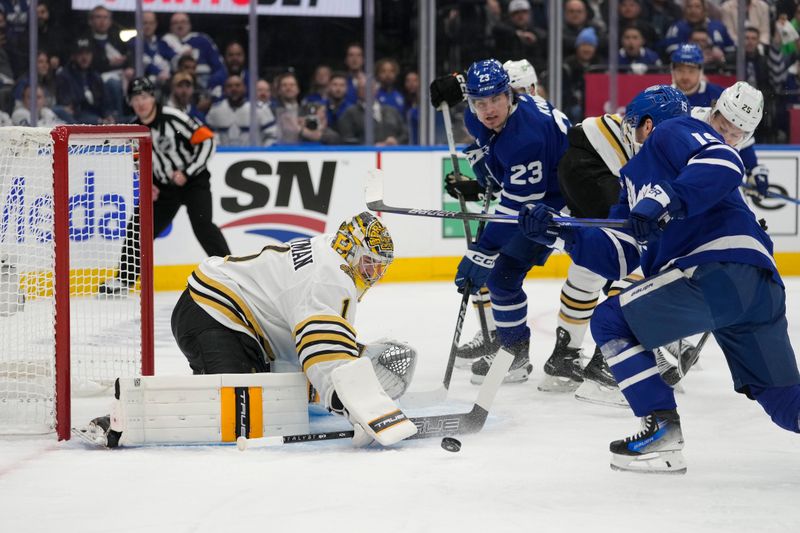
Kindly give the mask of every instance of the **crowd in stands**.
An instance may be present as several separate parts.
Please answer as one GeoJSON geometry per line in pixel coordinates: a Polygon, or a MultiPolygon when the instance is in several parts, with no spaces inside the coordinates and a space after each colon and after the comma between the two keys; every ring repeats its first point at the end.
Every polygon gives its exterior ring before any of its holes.
{"type": "MultiPolygon", "coordinates": [[[[419,76],[416,71],[415,36],[398,31],[411,17],[410,5],[378,2],[378,23],[387,27],[378,29],[374,85],[366,87],[363,46],[355,42],[338,49],[338,60],[312,66],[307,80],[303,67],[309,66],[308,48],[292,45],[299,57],[286,61],[280,71],[263,67],[257,76],[249,71],[244,39],[193,30],[192,18],[182,11],[169,14],[143,13],[144,71],[158,86],[161,100],[210,125],[223,145],[250,145],[251,114],[248,88],[252,75],[256,80],[258,144],[362,144],[365,94],[372,90],[375,141],[380,145],[417,143],[418,137],[419,76]]],[[[745,80],[765,93],[768,107],[760,142],[786,142],[789,127],[786,109],[800,103],[800,0],[747,0],[744,42],[737,33],[737,0],[618,0],[619,42],[614,44],[621,73],[670,73],[671,53],[684,42],[696,43],[703,51],[704,74],[735,74],[737,46],[744,46],[746,62],[745,80]]],[[[137,36],[123,43],[115,15],[127,17],[125,27],[131,27],[131,14],[114,13],[101,5],[80,14],[85,25],[54,24],[51,9],[65,9],[59,2],[38,1],[39,50],[37,58],[39,125],[66,123],[98,124],[127,121],[132,115],[123,95],[133,75],[137,36]]],[[[501,60],[526,58],[538,69],[541,88],[547,88],[548,0],[439,0],[438,5],[437,73],[465,69],[472,61],[493,56],[501,60]]],[[[584,118],[584,73],[607,71],[609,14],[607,0],[564,0],[563,5],[562,109],[574,122],[584,118]]],[[[28,0],[0,0],[0,124],[30,124],[28,77],[28,0]]]]}

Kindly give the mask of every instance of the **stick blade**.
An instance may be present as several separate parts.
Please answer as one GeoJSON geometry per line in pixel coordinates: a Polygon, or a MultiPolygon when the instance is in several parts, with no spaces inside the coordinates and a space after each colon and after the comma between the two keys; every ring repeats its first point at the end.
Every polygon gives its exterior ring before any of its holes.
{"type": "Polygon", "coordinates": [[[382,206],[384,193],[383,192],[383,172],[378,169],[372,169],[367,172],[365,184],[365,198],[367,207],[374,211],[378,211],[380,206],[382,206]]]}

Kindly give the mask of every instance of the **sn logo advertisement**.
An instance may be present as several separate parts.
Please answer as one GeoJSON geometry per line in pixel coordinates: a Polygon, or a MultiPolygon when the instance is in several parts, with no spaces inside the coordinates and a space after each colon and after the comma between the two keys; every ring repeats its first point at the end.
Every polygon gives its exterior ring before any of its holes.
{"type": "Polygon", "coordinates": [[[241,228],[245,233],[284,242],[297,238],[307,238],[324,232],[326,219],[330,208],[338,161],[325,160],[313,165],[314,171],[308,161],[246,159],[234,161],[225,167],[224,174],[225,187],[214,192],[219,195],[219,205],[223,212],[219,217],[228,220],[219,226],[223,231],[230,228],[241,228]]]}

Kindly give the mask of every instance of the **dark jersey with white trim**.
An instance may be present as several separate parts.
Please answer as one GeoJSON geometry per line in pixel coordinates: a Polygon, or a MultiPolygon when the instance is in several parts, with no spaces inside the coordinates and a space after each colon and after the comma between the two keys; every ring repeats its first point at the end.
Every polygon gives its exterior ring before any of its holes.
{"type": "MultiPolygon", "coordinates": [[[[155,119],[146,126],[150,127],[153,147],[152,172],[154,183],[164,186],[171,184],[174,171],[181,170],[189,180],[206,171],[208,162],[215,150],[215,142],[213,132],[206,126],[177,109],[172,107],[157,105],[155,119]]],[[[133,123],[142,124],[137,118],[133,123]]]]}
{"type": "Polygon", "coordinates": [[[621,169],[622,181],[621,202],[612,209],[610,218],[628,218],[631,208],[658,184],[668,182],[683,205],[684,217],[672,220],[665,228],[659,239],[644,247],[639,247],[631,236],[624,231],[593,228],[577,231],[575,243],[570,246],[570,254],[577,263],[609,278],[618,279],[634,269],[640,261],[645,275],[649,276],[674,265],[683,269],[712,262],[731,262],[755,265],[772,271],[776,280],[780,281],[772,254],[773,246],[771,239],[761,227],[739,189],[744,169],[742,162],[736,150],[725,144],[719,134],[707,123],[690,117],[680,117],[664,121],[655,128],[637,155],[621,169]]]}

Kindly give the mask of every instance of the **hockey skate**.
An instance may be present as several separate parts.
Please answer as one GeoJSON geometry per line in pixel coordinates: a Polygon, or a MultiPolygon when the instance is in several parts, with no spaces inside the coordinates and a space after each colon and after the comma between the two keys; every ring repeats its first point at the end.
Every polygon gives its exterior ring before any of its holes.
{"type": "Polygon", "coordinates": [[[575,398],[586,402],[617,407],[628,407],[628,403],[615,380],[598,345],[590,361],[583,370],[583,381],[575,392],[575,398]]]}
{"type": "Polygon", "coordinates": [[[504,350],[514,356],[514,359],[509,370],[503,380],[503,383],[517,383],[526,381],[532,370],[532,366],[529,359],[529,340],[525,340],[511,346],[500,348],[496,351],[484,356],[476,361],[472,366],[472,372],[471,383],[477,385],[482,384],[497,354],[500,350],[504,350]]]}
{"type": "Polygon", "coordinates": [[[133,284],[122,280],[118,278],[111,278],[102,283],[98,287],[98,294],[109,296],[117,296],[121,297],[127,295],[129,291],[133,288],[133,284]]]}
{"type": "Polygon", "coordinates": [[[648,473],[684,474],[687,470],[686,464],[681,451],[684,445],[679,416],[676,409],[656,411],[642,418],[642,429],[638,433],[621,440],[614,441],[609,445],[612,455],[610,467],[614,470],[648,473]]]}
{"type": "Polygon", "coordinates": [[[670,343],[654,350],[654,352],[659,372],[666,383],[677,390],[679,386],[678,384],[688,371],[697,361],[699,357],[699,350],[692,343],[685,339],[681,339],[670,343]]]}
{"type": "Polygon", "coordinates": [[[455,368],[470,369],[475,361],[484,356],[496,353],[500,346],[496,336],[496,331],[489,331],[490,341],[485,343],[482,330],[479,329],[471,341],[458,347],[456,351],[455,368]]]}
{"type": "Polygon", "coordinates": [[[581,348],[569,348],[570,336],[565,329],[558,327],[556,333],[557,337],[555,349],[544,365],[544,371],[545,375],[538,384],[538,390],[545,392],[574,392],[583,381],[583,374],[580,364],[581,348]]]}

